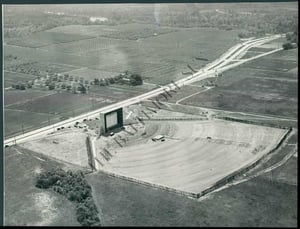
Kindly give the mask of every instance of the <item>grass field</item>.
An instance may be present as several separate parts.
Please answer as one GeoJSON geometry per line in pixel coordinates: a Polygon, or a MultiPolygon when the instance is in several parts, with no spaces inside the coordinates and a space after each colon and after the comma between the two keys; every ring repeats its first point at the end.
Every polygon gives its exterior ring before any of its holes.
{"type": "Polygon", "coordinates": [[[93,81],[95,78],[100,79],[108,78],[113,77],[121,73],[122,72],[113,72],[97,70],[86,68],[81,68],[71,71],[65,73],[67,73],[75,77],[83,77],[85,81],[86,80],[93,81]]]}
{"type": "Polygon", "coordinates": [[[90,36],[75,34],[57,33],[49,32],[37,32],[39,33],[34,33],[33,35],[23,38],[10,39],[6,41],[7,44],[12,45],[27,47],[33,48],[37,48],[53,44],[60,43],[66,43],[74,41],[86,39],[91,38],[91,36],[90,36]]]}
{"type": "Polygon", "coordinates": [[[105,38],[107,37],[97,37],[95,38],[94,38],[82,40],[66,43],[62,43],[44,47],[42,48],[43,50],[60,52],[69,53],[76,55],[89,56],[94,56],[93,54],[102,52],[109,53],[113,48],[131,46],[137,42],[124,40],[105,38]]]}
{"type": "Polygon", "coordinates": [[[4,136],[6,137],[18,134],[20,134],[24,131],[26,132],[35,128],[44,126],[49,125],[48,119],[49,121],[50,119],[50,124],[53,124],[54,122],[58,122],[60,117],[56,115],[48,114],[44,113],[28,112],[30,111],[17,110],[5,109],[4,112],[4,136]]]}
{"type": "Polygon", "coordinates": [[[110,26],[106,25],[73,25],[57,27],[47,31],[50,32],[56,32],[70,34],[86,34],[90,36],[99,36],[120,39],[127,40],[131,40],[142,39],[155,36],[154,33],[158,35],[168,33],[174,32],[178,29],[174,28],[162,27],[158,27],[155,25],[147,24],[129,23],[131,24],[126,24],[110,26]]]}
{"type": "Polygon", "coordinates": [[[181,102],[182,104],[234,111],[239,111],[253,113],[257,113],[290,117],[297,117],[297,100],[298,92],[297,79],[298,77],[296,71],[291,71],[297,66],[297,62],[285,57],[295,54],[294,50],[280,52],[283,54],[280,61],[278,54],[273,54],[259,59],[241,66],[235,69],[224,72],[224,76],[216,80],[218,88],[217,87],[200,94],[191,97],[181,102]]]}
{"type": "Polygon", "coordinates": [[[36,77],[36,76],[28,74],[19,73],[15,72],[4,71],[4,87],[7,88],[12,86],[12,84],[16,84],[20,82],[25,82],[30,80],[34,80],[36,77]]]}
{"type": "Polygon", "coordinates": [[[258,52],[262,52],[260,53],[271,51],[275,49],[273,48],[267,48],[259,46],[260,47],[253,47],[249,49],[249,51],[258,52]]]}
{"type": "Polygon", "coordinates": [[[298,184],[298,169],[297,158],[295,157],[291,157],[283,166],[282,164],[281,168],[273,171],[268,174],[267,174],[269,178],[274,180],[275,179],[280,182],[284,184],[288,184],[297,186],[298,184]]]}
{"type": "Polygon", "coordinates": [[[58,167],[65,167],[64,165],[26,150],[13,147],[5,150],[5,199],[5,226],[66,226],[70,225],[79,226],[75,216],[75,205],[59,194],[45,190],[42,190],[35,187],[35,177],[42,171],[58,167]]]}
{"type": "Polygon", "coordinates": [[[15,90],[6,90],[4,96],[4,106],[8,106],[17,103],[22,103],[28,100],[32,100],[37,98],[40,97],[47,96],[52,94],[56,92],[51,91],[47,91],[33,90],[29,91],[15,90]]]}
{"type": "MultiPolygon", "coordinates": [[[[152,142],[150,139],[142,144],[138,144],[126,147],[114,147],[111,151],[115,151],[114,156],[104,164],[103,170],[144,181],[152,184],[156,184],[191,193],[200,193],[212,185],[219,180],[237,170],[249,165],[268,152],[274,147],[281,138],[285,132],[284,130],[267,127],[215,120],[216,121],[174,121],[160,123],[167,128],[163,130],[162,126],[155,134],[161,134],[166,136],[166,142],[152,142]]],[[[100,152],[96,158],[101,158],[100,152]]]]}
{"type": "Polygon", "coordinates": [[[296,49],[292,49],[287,51],[281,52],[279,52],[272,54],[272,58],[276,59],[280,59],[284,58],[286,60],[298,61],[298,48],[296,49]]]}
{"type": "Polygon", "coordinates": [[[201,106],[210,108],[214,108],[232,111],[238,111],[256,113],[293,117],[297,117],[297,85],[293,82],[284,82],[277,80],[249,78],[234,83],[229,86],[216,88],[200,94],[198,94],[183,101],[182,104],[201,106]]]}
{"type": "Polygon", "coordinates": [[[10,106],[10,109],[21,110],[32,112],[42,113],[49,114],[58,114],[67,117],[77,115],[83,112],[86,112],[93,109],[99,108],[107,104],[103,98],[99,96],[93,96],[88,94],[84,95],[80,94],[64,93],[57,93],[46,97],[37,98],[35,100],[20,104],[10,106]]]}
{"type": "Polygon", "coordinates": [[[4,96],[6,105],[4,115],[5,136],[11,136],[24,131],[26,132],[33,129],[55,123],[63,119],[81,114],[85,112],[105,106],[115,101],[114,98],[120,98],[118,94],[114,94],[113,99],[109,96],[104,97],[98,94],[87,94],[57,93],[46,91],[39,91],[31,90],[29,91],[6,91],[5,96],[4,96]]]}
{"type": "Polygon", "coordinates": [[[247,63],[247,67],[254,69],[266,70],[270,70],[276,71],[285,72],[297,66],[297,61],[287,60],[284,59],[284,58],[280,60],[281,59],[273,59],[269,57],[263,57],[258,60],[252,62],[248,64],[247,63]]]}
{"type": "Polygon", "coordinates": [[[89,183],[92,185],[97,206],[102,209],[102,226],[199,226],[244,227],[278,227],[297,226],[297,187],[293,185],[288,185],[275,180],[271,181],[265,177],[259,177],[244,183],[239,184],[218,192],[212,194],[201,202],[158,189],[136,184],[121,179],[110,177],[100,172],[99,173],[88,176],[89,183]]]}

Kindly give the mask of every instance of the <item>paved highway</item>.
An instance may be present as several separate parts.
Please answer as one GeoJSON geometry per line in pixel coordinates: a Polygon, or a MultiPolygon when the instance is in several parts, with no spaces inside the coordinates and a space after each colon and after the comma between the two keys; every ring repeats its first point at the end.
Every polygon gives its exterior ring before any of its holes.
{"type": "MultiPolygon", "coordinates": [[[[68,125],[74,125],[77,121],[81,122],[86,118],[99,117],[99,112],[107,112],[121,107],[125,107],[142,101],[151,98],[158,96],[166,91],[174,90],[178,87],[181,87],[187,84],[213,76],[215,76],[216,72],[220,73],[221,72],[237,66],[248,61],[255,59],[256,58],[251,58],[238,61],[233,64],[228,64],[238,58],[243,54],[250,48],[270,41],[276,39],[280,37],[280,35],[274,35],[266,37],[250,40],[236,45],[232,47],[226,52],[217,59],[211,63],[207,65],[194,74],[179,80],[174,83],[169,84],[156,89],[138,96],[121,101],[99,109],[74,117],[68,119],[60,122],[25,133],[5,140],[3,145],[11,145],[17,143],[21,143],[40,136],[46,134],[53,132],[57,128],[68,125]]],[[[272,51],[274,52],[280,50],[279,49],[272,51]]],[[[266,53],[266,55],[270,53],[266,53]]]]}

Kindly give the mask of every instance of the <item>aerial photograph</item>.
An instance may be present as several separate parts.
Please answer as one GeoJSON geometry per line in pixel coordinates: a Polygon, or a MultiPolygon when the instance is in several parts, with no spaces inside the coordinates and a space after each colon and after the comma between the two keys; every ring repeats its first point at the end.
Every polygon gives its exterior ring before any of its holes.
{"type": "Polygon", "coordinates": [[[297,227],[298,109],[298,1],[267,2],[171,3],[60,4],[2,4],[3,100],[3,136],[4,226],[82,226],[247,227],[297,227]]]}

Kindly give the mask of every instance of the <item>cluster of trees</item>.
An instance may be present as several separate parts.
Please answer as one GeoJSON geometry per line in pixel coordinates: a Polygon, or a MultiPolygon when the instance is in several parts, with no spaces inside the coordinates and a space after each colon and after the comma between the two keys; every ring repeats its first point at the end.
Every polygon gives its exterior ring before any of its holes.
{"type": "MultiPolygon", "coordinates": [[[[37,75],[36,80],[41,80],[44,85],[50,90],[54,90],[56,88],[64,89],[68,91],[71,91],[76,94],[78,90],[82,93],[86,93],[90,86],[91,85],[106,86],[112,84],[127,84],[135,86],[138,85],[142,85],[143,83],[142,77],[138,74],[129,72],[130,71],[125,71],[125,73],[117,75],[113,77],[105,78],[96,78],[93,80],[85,80],[84,77],[74,76],[67,73],[63,74],[54,73],[47,70],[44,72],[37,70],[32,67],[32,63],[33,64],[37,62],[33,62],[31,63],[27,63],[16,66],[12,66],[10,70],[21,72],[26,74],[37,75]],[[71,86],[71,82],[78,83],[78,86],[71,86]],[[47,77],[45,76],[47,73],[47,77]]],[[[35,80],[32,80],[25,83],[12,84],[12,88],[24,90],[27,88],[31,88],[35,84],[35,80]]],[[[12,56],[11,58],[16,59],[12,56]]]]}
{"type": "Polygon", "coordinates": [[[93,201],[91,188],[85,179],[82,171],[65,171],[59,168],[47,171],[38,175],[35,187],[43,189],[51,189],[56,192],[67,197],[71,201],[76,203],[76,216],[79,223],[83,226],[91,226],[100,225],[100,220],[98,216],[98,211],[93,201]]]}
{"type": "Polygon", "coordinates": [[[138,74],[134,73],[130,73],[129,71],[125,71],[125,73],[124,74],[120,74],[113,77],[103,79],[99,79],[95,78],[93,82],[94,85],[105,86],[112,84],[127,84],[135,86],[138,85],[142,85],[143,83],[142,77],[138,74]]]}
{"type": "Polygon", "coordinates": [[[287,42],[282,45],[283,49],[286,50],[290,49],[295,48],[298,46],[298,32],[296,31],[292,33],[287,33],[286,36],[287,42]]]}
{"type": "Polygon", "coordinates": [[[292,33],[287,33],[286,36],[287,41],[291,42],[292,43],[297,43],[298,45],[298,31],[296,31],[292,33]]]}
{"type": "Polygon", "coordinates": [[[28,88],[32,88],[33,84],[34,84],[33,81],[26,81],[26,83],[20,82],[18,82],[17,84],[13,84],[10,86],[14,89],[25,90],[28,88]]]}

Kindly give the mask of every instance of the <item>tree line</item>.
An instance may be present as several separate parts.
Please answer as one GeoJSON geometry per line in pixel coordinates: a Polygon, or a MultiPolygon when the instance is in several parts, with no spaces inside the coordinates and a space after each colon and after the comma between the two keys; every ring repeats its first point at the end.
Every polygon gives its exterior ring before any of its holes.
{"type": "Polygon", "coordinates": [[[97,208],[94,203],[92,196],[92,192],[91,188],[85,179],[83,171],[70,171],[72,170],[65,171],[60,168],[54,169],[42,173],[37,176],[35,187],[43,189],[50,189],[64,196],[69,200],[76,203],[76,217],[79,223],[83,226],[95,226],[100,225],[100,220],[98,216],[98,212],[97,208]]]}

